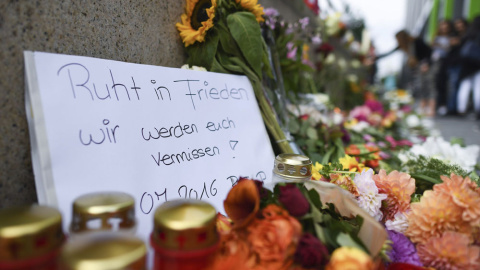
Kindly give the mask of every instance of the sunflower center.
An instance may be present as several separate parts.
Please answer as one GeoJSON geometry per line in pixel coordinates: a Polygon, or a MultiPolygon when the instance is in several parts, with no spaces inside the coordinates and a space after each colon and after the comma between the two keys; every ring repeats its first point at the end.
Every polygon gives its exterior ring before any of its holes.
{"type": "Polygon", "coordinates": [[[212,5],[211,0],[201,0],[199,1],[198,1],[194,8],[193,13],[192,11],[191,24],[193,29],[197,30],[202,26],[202,22],[207,21],[209,18],[207,13],[207,9],[211,8],[212,5]]]}

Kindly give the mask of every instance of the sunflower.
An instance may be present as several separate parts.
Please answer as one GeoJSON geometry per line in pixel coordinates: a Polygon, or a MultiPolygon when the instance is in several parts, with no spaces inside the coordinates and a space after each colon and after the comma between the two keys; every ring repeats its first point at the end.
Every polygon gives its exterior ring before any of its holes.
{"type": "Polygon", "coordinates": [[[181,38],[185,45],[186,48],[191,45],[197,41],[200,42],[204,42],[206,33],[214,24],[215,10],[217,6],[216,0],[187,0],[187,4],[185,12],[181,17],[182,22],[175,24],[180,33],[181,38]]]}
{"type": "Polygon", "coordinates": [[[264,11],[263,7],[259,4],[258,5],[258,0],[236,0],[236,3],[241,5],[242,8],[248,11],[249,11],[255,15],[257,22],[264,22],[263,14],[264,15],[265,14],[264,11]]]}

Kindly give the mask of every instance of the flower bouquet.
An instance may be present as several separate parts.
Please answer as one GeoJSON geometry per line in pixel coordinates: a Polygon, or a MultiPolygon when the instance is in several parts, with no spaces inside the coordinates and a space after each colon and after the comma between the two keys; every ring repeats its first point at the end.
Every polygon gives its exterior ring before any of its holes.
{"type": "Polygon", "coordinates": [[[387,235],[381,225],[371,218],[337,187],[334,185],[312,181],[304,184],[281,183],[276,185],[273,192],[263,187],[262,182],[248,179],[241,179],[231,190],[224,202],[225,210],[230,219],[219,214],[217,224],[221,237],[220,247],[211,269],[375,269],[381,262],[379,255],[387,235]],[[348,266],[355,268],[344,268],[348,266]]]}
{"type": "MultiPolygon", "coordinates": [[[[377,175],[370,169],[359,172],[345,171],[340,171],[336,168],[348,169],[341,164],[320,165],[316,164],[313,178],[338,185],[354,199],[360,208],[364,209],[376,220],[384,225],[389,235],[390,247],[387,251],[389,259],[386,263],[405,263],[411,265],[430,267],[437,269],[477,269],[480,265],[480,251],[478,234],[480,227],[480,211],[475,210],[480,202],[480,189],[477,182],[468,177],[454,174],[437,176],[419,176],[416,181],[409,173],[395,171],[387,172],[381,169],[377,175]],[[433,184],[425,187],[424,182],[433,184]]],[[[437,172],[441,174],[455,168],[443,163],[439,160],[435,160],[437,172]]]]}
{"type": "Polygon", "coordinates": [[[245,75],[249,78],[255,93],[263,118],[268,130],[276,142],[274,146],[278,146],[280,152],[290,153],[292,150],[286,137],[280,125],[272,104],[268,100],[266,91],[262,86],[263,76],[273,76],[268,56],[267,46],[262,36],[261,28],[259,23],[264,21],[263,14],[263,7],[257,3],[257,0],[187,0],[185,12],[181,17],[181,23],[176,24],[188,55],[188,65],[203,66],[209,71],[245,75]]]}

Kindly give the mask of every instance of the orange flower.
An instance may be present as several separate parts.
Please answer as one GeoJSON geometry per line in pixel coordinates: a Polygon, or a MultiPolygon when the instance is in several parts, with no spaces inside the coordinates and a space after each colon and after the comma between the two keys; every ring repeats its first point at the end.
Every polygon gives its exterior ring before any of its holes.
{"type": "Polygon", "coordinates": [[[424,266],[431,267],[437,269],[480,269],[480,247],[472,245],[469,246],[469,238],[467,235],[455,232],[447,231],[440,237],[432,237],[427,240],[425,244],[419,244],[417,247],[418,255],[424,266]]]}
{"type": "Polygon", "coordinates": [[[348,191],[355,196],[359,196],[359,193],[357,187],[353,181],[350,177],[346,175],[336,174],[330,174],[330,182],[339,186],[343,189],[347,190],[348,191]]]}
{"type": "Polygon", "coordinates": [[[253,220],[259,209],[260,201],[259,193],[257,188],[253,180],[247,179],[242,179],[230,190],[224,203],[224,207],[227,214],[232,220],[234,224],[234,227],[243,227],[253,220]]]}
{"type": "Polygon", "coordinates": [[[393,220],[395,215],[399,211],[405,213],[410,207],[411,196],[415,190],[415,179],[411,178],[409,174],[396,171],[392,171],[387,175],[385,170],[382,169],[377,175],[373,175],[373,179],[375,183],[379,190],[379,193],[387,194],[386,205],[383,205],[381,209],[384,215],[385,220],[393,220]]]}
{"type": "Polygon", "coordinates": [[[232,229],[232,220],[227,217],[219,213],[217,213],[217,217],[216,222],[217,231],[221,234],[225,234],[229,233],[232,229]]]}
{"type": "Polygon", "coordinates": [[[375,265],[369,255],[361,250],[356,248],[344,246],[336,249],[332,254],[330,261],[327,265],[325,269],[328,270],[371,270],[375,269],[375,265]]]}
{"type": "Polygon", "coordinates": [[[216,270],[229,269],[238,270],[249,270],[254,268],[256,264],[256,259],[251,252],[249,244],[246,240],[245,233],[242,231],[231,231],[226,234],[221,236],[220,244],[218,249],[212,266],[207,269],[216,270]]]}
{"type": "MultiPolygon", "coordinates": [[[[453,231],[462,233],[471,236],[472,232],[472,228],[469,223],[462,220],[462,208],[455,204],[449,194],[439,193],[429,190],[424,192],[420,202],[411,204],[411,211],[407,214],[409,226],[405,234],[414,243],[426,243],[429,238],[434,237],[439,237],[446,231],[453,231]]],[[[473,236],[469,239],[473,240],[473,236]]]]}
{"type": "Polygon", "coordinates": [[[453,203],[462,208],[462,219],[465,221],[470,222],[472,226],[480,226],[480,195],[478,186],[468,177],[464,178],[460,176],[456,175],[452,173],[450,177],[445,176],[441,176],[443,183],[434,186],[434,191],[443,193],[452,197],[453,203]]]}
{"type": "Polygon", "coordinates": [[[357,155],[361,154],[361,152],[357,145],[353,144],[349,145],[345,150],[346,154],[351,155],[357,155]]]}
{"type": "Polygon", "coordinates": [[[251,245],[252,251],[258,256],[260,265],[269,266],[265,269],[282,269],[287,268],[293,264],[293,258],[302,230],[300,223],[294,218],[288,215],[287,211],[274,204],[270,204],[262,212],[263,219],[257,219],[247,228],[248,234],[248,241],[251,245]]]}

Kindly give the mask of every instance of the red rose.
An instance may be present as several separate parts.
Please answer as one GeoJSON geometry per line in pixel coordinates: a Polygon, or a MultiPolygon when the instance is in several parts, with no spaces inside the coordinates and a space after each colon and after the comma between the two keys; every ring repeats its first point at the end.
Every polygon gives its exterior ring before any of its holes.
{"type": "Polygon", "coordinates": [[[296,186],[295,184],[287,184],[287,185],[279,187],[280,191],[279,200],[283,205],[286,210],[294,217],[300,217],[308,213],[310,206],[309,202],[307,200],[296,186]]]}
{"type": "Polygon", "coordinates": [[[305,268],[313,268],[317,269],[323,266],[327,263],[329,254],[327,249],[316,237],[309,233],[304,233],[300,239],[295,255],[295,262],[299,264],[305,268]]]}

